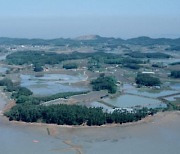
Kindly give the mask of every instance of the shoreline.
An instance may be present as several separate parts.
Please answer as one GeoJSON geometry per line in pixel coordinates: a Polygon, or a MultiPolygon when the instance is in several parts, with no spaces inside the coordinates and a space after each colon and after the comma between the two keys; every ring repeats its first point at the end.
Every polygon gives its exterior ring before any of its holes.
{"type": "MultiPolygon", "coordinates": [[[[7,102],[6,103],[1,112],[0,116],[8,123],[20,125],[26,126],[30,126],[45,127],[62,128],[108,128],[119,127],[123,127],[135,125],[139,124],[146,123],[152,119],[152,117],[157,116],[155,115],[159,113],[157,113],[154,115],[153,116],[149,115],[146,117],[138,121],[125,123],[119,124],[121,123],[104,124],[100,126],[94,125],[95,126],[81,125],[62,125],[52,124],[37,122],[29,123],[31,122],[15,121],[10,121],[9,118],[4,115],[5,112],[9,110],[14,106],[16,105],[15,101],[11,101],[3,100],[7,102]]],[[[1,94],[3,93],[1,90],[1,94]]],[[[6,97],[6,94],[5,95],[6,97]]],[[[4,98],[5,100],[5,97],[4,98]]]]}
{"type": "MultiPolygon", "coordinates": [[[[87,128],[106,128],[123,127],[134,126],[136,125],[148,123],[153,122],[153,120],[157,119],[157,118],[167,114],[173,113],[177,113],[180,114],[180,111],[173,111],[159,112],[152,116],[153,115],[148,115],[148,116],[138,121],[124,123],[120,124],[121,123],[104,124],[100,126],[94,125],[95,126],[81,125],[63,125],[51,124],[38,122],[28,123],[30,122],[16,121],[9,121],[9,118],[4,115],[4,111],[5,112],[9,110],[14,106],[17,104],[13,101],[7,101],[6,99],[6,94],[2,96],[3,92],[1,90],[1,96],[6,100],[4,100],[6,103],[1,111],[1,113],[0,115],[5,122],[6,123],[18,125],[27,126],[42,127],[46,127],[46,128],[50,127],[50,129],[55,128],[74,128],[78,129],[87,128]]],[[[50,130],[50,134],[51,136],[51,132],[50,130]]]]}
{"type": "Polygon", "coordinates": [[[13,124],[21,125],[26,126],[31,126],[46,127],[63,128],[105,128],[122,127],[131,126],[139,124],[146,123],[152,120],[157,114],[161,113],[162,112],[156,113],[156,114],[152,116],[153,115],[148,115],[148,116],[138,121],[124,123],[120,124],[121,123],[104,124],[99,126],[95,125],[90,126],[86,125],[63,125],[51,124],[39,122],[32,122],[16,121],[14,120],[10,121],[9,118],[4,115],[4,111],[5,112],[9,110],[14,106],[17,104],[13,101],[10,102],[6,102],[8,103],[3,107],[2,112],[0,116],[7,122],[13,124]]]}
{"type": "MultiPolygon", "coordinates": [[[[4,116],[4,115],[2,116],[5,121],[9,123],[19,125],[26,126],[30,126],[45,127],[62,128],[71,128],[80,129],[85,128],[83,129],[90,128],[106,128],[123,127],[134,126],[140,124],[150,123],[151,122],[158,117],[158,116],[163,114],[164,113],[168,113],[166,112],[160,112],[152,116],[148,116],[140,120],[135,122],[131,122],[119,124],[120,123],[114,124],[116,123],[110,124],[106,124],[99,126],[94,125],[96,126],[81,125],[59,125],[55,124],[41,123],[35,122],[31,123],[20,121],[9,121],[8,117],[4,116]]],[[[174,111],[169,111],[172,112],[176,112],[174,111]]]]}

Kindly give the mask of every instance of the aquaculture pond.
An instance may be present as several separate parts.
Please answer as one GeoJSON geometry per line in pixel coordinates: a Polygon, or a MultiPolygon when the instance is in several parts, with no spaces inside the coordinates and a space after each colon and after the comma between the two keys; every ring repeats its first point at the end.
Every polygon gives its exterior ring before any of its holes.
{"type": "Polygon", "coordinates": [[[180,83],[173,83],[175,84],[171,84],[170,87],[174,90],[176,90],[180,92],[180,83]]]}
{"type": "Polygon", "coordinates": [[[171,90],[164,90],[158,89],[142,88],[137,88],[134,86],[130,84],[125,84],[121,87],[124,93],[125,93],[141,96],[153,98],[156,98],[165,96],[175,94],[179,92],[180,88],[180,84],[178,83],[174,84],[170,84],[172,85],[166,84],[166,86],[170,86],[171,90]]]}
{"type": "Polygon", "coordinates": [[[0,55],[0,61],[5,60],[7,55],[9,54],[2,54],[4,55],[0,55]]]}
{"type": "Polygon", "coordinates": [[[168,97],[164,98],[169,101],[173,101],[180,100],[180,94],[178,95],[168,97]]]}
{"type": "Polygon", "coordinates": [[[177,91],[171,90],[141,90],[134,89],[127,91],[129,94],[133,94],[147,97],[156,98],[165,96],[170,95],[177,93],[177,91]]]}
{"type": "Polygon", "coordinates": [[[20,75],[21,81],[21,86],[25,87],[31,90],[34,94],[35,95],[50,95],[58,93],[69,92],[87,91],[88,89],[87,87],[77,86],[71,85],[71,84],[85,80],[85,76],[81,75],[76,76],[72,76],[63,74],[46,74],[43,76],[38,77],[33,75],[26,75],[22,74],[24,75],[20,75]]]}
{"type": "Polygon", "coordinates": [[[131,108],[139,106],[142,107],[153,108],[157,108],[161,107],[162,108],[166,107],[166,104],[165,104],[160,101],[156,99],[143,97],[133,95],[125,94],[126,95],[122,95],[118,97],[114,98],[111,99],[111,98],[104,99],[104,102],[112,105],[117,107],[124,108],[131,108]]]}
{"type": "Polygon", "coordinates": [[[8,68],[0,66],[0,73],[2,73],[2,74],[6,72],[8,69],[8,68]]]}
{"type": "Polygon", "coordinates": [[[179,58],[171,58],[167,59],[152,59],[149,61],[153,62],[158,63],[156,62],[160,63],[169,64],[177,62],[179,62],[180,60],[179,58]]]}

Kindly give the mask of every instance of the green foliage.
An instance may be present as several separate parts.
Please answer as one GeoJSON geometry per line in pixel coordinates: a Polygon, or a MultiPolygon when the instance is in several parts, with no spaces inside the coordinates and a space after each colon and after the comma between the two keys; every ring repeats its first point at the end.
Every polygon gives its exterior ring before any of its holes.
{"type": "Polygon", "coordinates": [[[29,101],[29,95],[30,97],[33,93],[28,89],[24,87],[17,87],[17,90],[16,91],[12,93],[12,97],[16,99],[16,103],[25,103],[28,99],[29,101]]]}
{"type": "Polygon", "coordinates": [[[136,70],[140,69],[140,65],[136,64],[124,64],[126,65],[122,65],[125,67],[136,70]]]}
{"type": "Polygon", "coordinates": [[[98,57],[94,58],[95,57],[91,58],[88,62],[88,70],[91,71],[95,71],[93,70],[101,68],[101,63],[103,62],[99,59],[95,59],[98,57]],[[100,61],[101,61],[101,62],[100,63],[100,61]]]}
{"type": "Polygon", "coordinates": [[[17,94],[20,95],[29,96],[33,94],[30,90],[24,87],[19,87],[18,90],[17,94]]]}
{"type": "Polygon", "coordinates": [[[34,97],[30,95],[29,96],[25,95],[17,95],[15,92],[13,95],[15,99],[16,97],[16,103],[18,104],[25,103],[23,104],[28,104],[28,103],[37,105],[41,103],[57,99],[62,98],[67,98],[71,96],[77,95],[84,94],[88,93],[88,91],[86,92],[72,92],[58,93],[50,96],[38,97],[34,97]]]}
{"type": "Polygon", "coordinates": [[[14,84],[10,79],[6,78],[5,78],[1,80],[0,81],[0,86],[5,86],[5,91],[12,92],[18,89],[18,87],[14,85],[14,84]]]}
{"type": "Polygon", "coordinates": [[[146,74],[138,73],[138,74],[135,80],[137,81],[135,82],[139,85],[150,86],[159,86],[161,83],[159,79],[160,78],[153,77],[148,74],[146,74]]]}
{"type": "MultiPolygon", "coordinates": [[[[34,71],[42,71],[42,66],[44,66],[46,64],[52,65],[61,63],[62,61],[71,60],[82,59],[89,58],[89,61],[88,66],[89,70],[94,70],[94,68],[100,68],[102,63],[111,64],[140,64],[144,63],[143,61],[134,59],[132,58],[124,58],[119,55],[115,54],[101,52],[89,53],[83,53],[75,52],[68,54],[59,54],[50,52],[36,51],[22,51],[24,52],[19,52],[13,53],[7,56],[6,61],[10,64],[20,65],[27,64],[33,64],[35,67],[34,71]]],[[[64,64],[64,66],[63,67],[67,69],[77,68],[77,64],[71,63],[67,63],[69,64],[64,64]]]]}
{"type": "Polygon", "coordinates": [[[66,63],[68,64],[64,64],[63,67],[63,68],[68,69],[77,69],[78,67],[79,66],[75,63],[66,63]]]}
{"type": "Polygon", "coordinates": [[[110,57],[112,58],[108,57],[108,58],[104,60],[104,63],[109,64],[124,64],[122,65],[131,64],[143,64],[144,62],[140,60],[138,60],[131,58],[130,58],[116,57],[118,56],[114,57],[110,57]]]}
{"type": "Polygon", "coordinates": [[[5,78],[6,79],[0,80],[0,86],[5,86],[5,90],[9,92],[12,92],[12,97],[14,98],[18,98],[20,96],[25,96],[23,97],[31,96],[33,93],[28,89],[27,88],[16,85],[9,79],[5,78]]]}
{"type": "Polygon", "coordinates": [[[179,44],[176,46],[170,46],[172,47],[165,49],[168,51],[180,51],[180,47],[179,44]]]}
{"type": "Polygon", "coordinates": [[[33,97],[32,100],[33,105],[34,104],[38,104],[44,102],[45,102],[61,98],[67,98],[71,96],[83,94],[87,94],[89,92],[87,91],[83,92],[70,92],[58,93],[50,96],[38,97],[33,97]],[[38,101],[39,103],[37,103],[38,101]],[[36,103],[33,103],[34,102],[36,103]]]}
{"type": "Polygon", "coordinates": [[[136,37],[138,38],[134,38],[126,40],[127,45],[128,44],[141,45],[147,46],[148,44],[148,46],[151,45],[158,45],[156,44],[161,45],[179,45],[180,43],[180,39],[178,39],[180,38],[176,39],[160,38],[154,39],[147,37],[136,37]]]}
{"type": "Polygon", "coordinates": [[[106,76],[103,74],[101,74],[98,78],[92,81],[91,80],[92,87],[93,85],[93,90],[99,91],[102,90],[108,90],[109,93],[116,93],[117,89],[116,80],[112,77],[106,76]]]}
{"type": "Polygon", "coordinates": [[[98,56],[101,57],[110,57],[114,55],[115,54],[110,54],[102,52],[90,53],[83,53],[75,52],[68,54],[59,54],[51,52],[35,51],[24,51],[22,52],[16,52],[11,54],[6,57],[6,61],[10,64],[20,65],[27,64],[33,64],[39,66],[43,66],[46,64],[52,65],[54,64],[58,64],[62,62],[63,61],[67,60],[91,58],[98,56]]]}
{"type": "Polygon", "coordinates": [[[154,39],[147,37],[141,37],[125,40],[118,38],[95,36],[94,35],[94,39],[87,40],[85,39],[65,39],[61,38],[55,39],[50,39],[46,40],[42,39],[25,39],[13,38],[9,38],[1,37],[0,40],[0,44],[3,45],[45,45],[64,46],[68,45],[67,44],[71,47],[88,46],[95,46],[102,45],[102,44],[106,47],[110,48],[111,49],[117,48],[117,46],[124,46],[124,44],[143,45],[145,46],[150,45],[158,45],[156,44],[163,45],[170,45],[176,49],[177,50],[179,49],[180,39],[170,39],[164,38],[154,39]]]}
{"type": "Polygon", "coordinates": [[[180,65],[180,62],[176,62],[169,64],[173,66],[174,65],[180,65]]]}
{"type": "Polygon", "coordinates": [[[152,67],[159,68],[159,65],[157,64],[152,64],[152,67]]]}
{"type": "Polygon", "coordinates": [[[170,58],[171,56],[167,54],[163,53],[155,52],[157,53],[146,53],[136,52],[133,52],[126,54],[134,58],[170,58]]]}
{"type": "Polygon", "coordinates": [[[0,80],[0,86],[13,86],[13,82],[9,79],[7,78],[3,78],[5,79],[0,80]]]}
{"type": "Polygon", "coordinates": [[[52,123],[60,125],[79,125],[86,124],[90,126],[93,125],[100,125],[98,126],[108,123],[124,123],[136,121],[140,120],[148,115],[153,115],[156,111],[152,109],[150,110],[149,110],[145,108],[137,110],[131,113],[132,112],[128,112],[125,110],[116,110],[112,113],[107,113],[102,111],[102,108],[88,108],[84,106],[72,105],[64,105],[62,104],[58,105],[44,106],[40,105],[24,104],[19,104],[15,106],[9,111],[4,114],[8,117],[9,117],[9,120],[13,120],[29,122],[35,122],[40,121],[48,123],[52,123]]]}
{"type": "Polygon", "coordinates": [[[172,71],[171,73],[171,77],[176,78],[180,78],[180,71],[172,71]]]}
{"type": "Polygon", "coordinates": [[[36,64],[34,68],[34,71],[37,72],[42,72],[43,71],[43,67],[39,65],[36,64]]]}
{"type": "Polygon", "coordinates": [[[9,112],[5,113],[5,115],[9,117],[9,120],[26,121],[24,122],[37,122],[37,121],[41,116],[41,112],[43,107],[39,106],[32,105],[28,104],[24,104],[22,105],[17,105],[12,108],[9,112]]]}

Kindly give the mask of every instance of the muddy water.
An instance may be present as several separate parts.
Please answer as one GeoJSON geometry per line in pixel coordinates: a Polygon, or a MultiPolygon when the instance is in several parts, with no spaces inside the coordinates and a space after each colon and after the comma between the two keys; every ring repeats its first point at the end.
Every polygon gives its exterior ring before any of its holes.
{"type": "MultiPolygon", "coordinates": [[[[122,153],[123,154],[161,154],[178,154],[180,145],[180,112],[171,112],[169,113],[162,113],[157,115],[142,123],[137,123],[132,125],[116,127],[108,128],[64,128],[45,126],[39,126],[20,124],[9,122],[4,118],[0,115],[0,153],[5,154],[70,154],[79,154],[83,153],[88,154],[107,154],[111,153],[116,154],[122,153]],[[49,129],[51,135],[48,135],[47,127],[49,129]]],[[[1,106],[1,110],[5,103],[1,97],[0,102],[1,106]]]]}

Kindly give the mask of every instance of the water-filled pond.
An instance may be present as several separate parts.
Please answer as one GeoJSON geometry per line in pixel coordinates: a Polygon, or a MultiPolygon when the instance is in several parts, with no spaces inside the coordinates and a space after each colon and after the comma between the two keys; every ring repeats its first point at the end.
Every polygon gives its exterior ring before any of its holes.
{"type": "Polygon", "coordinates": [[[3,60],[5,60],[7,55],[9,54],[3,54],[5,55],[0,55],[0,61],[3,60]]]}
{"type": "Polygon", "coordinates": [[[174,90],[180,91],[180,83],[174,83],[176,84],[171,84],[170,87],[174,90]]]}
{"type": "Polygon", "coordinates": [[[83,87],[73,86],[71,84],[85,80],[85,76],[81,75],[77,76],[73,76],[62,74],[45,74],[45,75],[41,77],[37,77],[33,75],[20,75],[21,81],[21,86],[25,87],[31,90],[34,94],[35,95],[50,95],[58,93],[69,92],[87,91],[88,89],[87,87],[83,87]]]}
{"type": "Polygon", "coordinates": [[[177,62],[179,62],[180,60],[179,58],[170,58],[168,59],[152,59],[149,61],[153,62],[157,62],[162,63],[169,64],[177,62]]]}
{"type": "Polygon", "coordinates": [[[157,89],[141,88],[142,89],[136,88],[137,87],[130,85],[132,84],[124,84],[121,88],[125,93],[132,94],[140,96],[143,96],[152,98],[156,98],[165,96],[178,93],[178,92],[180,89],[180,83],[170,84],[168,82],[167,86],[170,86],[171,90],[165,90],[157,89]]]}
{"type": "Polygon", "coordinates": [[[176,95],[174,96],[166,97],[165,99],[169,101],[177,101],[175,100],[180,99],[180,95],[176,95]]]}
{"type": "Polygon", "coordinates": [[[160,101],[156,99],[143,97],[132,95],[127,94],[111,99],[110,98],[104,99],[105,102],[113,105],[117,107],[124,108],[132,108],[138,106],[146,107],[149,108],[153,108],[162,107],[162,108],[166,107],[166,104],[165,104],[160,101]]]}
{"type": "Polygon", "coordinates": [[[0,67],[0,73],[4,73],[9,69],[5,67],[0,67]]]}
{"type": "Polygon", "coordinates": [[[177,93],[177,91],[171,90],[163,90],[161,91],[157,90],[147,91],[143,90],[131,89],[133,90],[128,90],[128,93],[138,95],[149,97],[154,98],[165,96],[177,93]]]}

